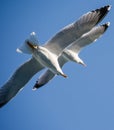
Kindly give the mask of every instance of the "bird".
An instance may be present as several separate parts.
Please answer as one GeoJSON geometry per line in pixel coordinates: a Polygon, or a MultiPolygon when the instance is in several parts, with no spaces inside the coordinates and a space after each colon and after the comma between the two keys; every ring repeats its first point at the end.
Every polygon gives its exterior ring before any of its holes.
{"type": "MultiPolygon", "coordinates": [[[[63,50],[61,54],[58,58],[59,63],[62,68],[64,64],[70,61],[71,61],[75,62],[84,66],[86,66],[86,65],[83,60],[79,57],[79,54],[84,47],[94,42],[103,35],[105,31],[106,31],[110,24],[110,22],[106,22],[108,23],[98,26],[97,26],[93,28],[88,32],[83,35],[81,36],[83,37],[81,37],[75,41],[63,50]]],[[[43,86],[53,79],[55,76],[55,75],[52,71],[48,70],[47,70],[42,74],[41,75],[36,83],[33,88],[33,90],[35,90],[43,86]]]]}
{"type": "MultiPolygon", "coordinates": [[[[52,53],[58,57],[67,46],[68,46],[79,38],[84,34],[88,32],[102,20],[106,15],[109,11],[111,7],[112,6],[109,5],[105,6],[95,10],[93,10],[83,15],[76,21],[68,25],[61,30],[59,32],[43,45],[41,46],[46,49],[51,53],[52,53]]],[[[35,60],[38,58],[34,58],[34,56],[31,57],[33,58],[31,58],[17,68],[10,78],[5,82],[0,89],[0,107],[2,107],[12,99],[29,81],[33,76],[41,70],[45,68],[42,64],[41,61],[35,60]]],[[[34,38],[34,33],[32,33],[33,38],[32,39],[30,34],[30,37],[23,42],[26,43],[21,49],[21,47],[18,49],[17,50],[23,51],[24,48],[24,53],[30,53],[31,49],[36,48],[37,48],[35,44],[37,44],[37,38],[34,38]],[[29,50],[28,48],[29,46],[29,50]]]]}
{"type": "Polygon", "coordinates": [[[52,53],[46,49],[46,48],[39,45],[38,46],[38,42],[37,37],[35,32],[32,32],[30,35],[29,39],[26,39],[22,46],[19,48],[17,48],[17,52],[24,53],[32,54],[32,56],[36,59],[38,63],[40,63],[41,66],[45,68],[46,67],[50,69],[50,71],[51,71],[55,74],[60,75],[66,78],[67,77],[62,71],[59,65],[58,60],[58,56],[52,53]],[[32,42],[33,41],[35,42],[32,42]]]}

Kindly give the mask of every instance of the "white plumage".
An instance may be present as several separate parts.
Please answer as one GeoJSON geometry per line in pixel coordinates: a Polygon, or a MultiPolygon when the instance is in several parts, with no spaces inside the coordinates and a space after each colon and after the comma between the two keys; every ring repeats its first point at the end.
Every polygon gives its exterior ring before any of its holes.
{"type": "Polygon", "coordinates": [[[56,66],[58,64],[58,65],[63,66],[63,60],[61,64],[59,60],[60,65],[58,62],[57,60],[58,56],[60,56],[62,52],[67,54],[68,56],[68,52],[70,48],[69,44],[70,46],[71,42],[72,44],[78,40],[76,39],[80,39],[84,37],[84,33],[85,34],[90,31],[93,27],[101,21],[108,12],[110,10],[110,6],[109,5],[99,9],[89,12],[81,17],[80,18],[79,20],[69,25],[64,28],[51,39],[42,47],[38,48],[39,47],[37,39],[34,32],[29,38],[25,40],[26,45],[24,44],[20,49],[16,50],[19,51],[30,54],[32,52],[33,56],[33,57],[18,68],[10,78],[0,89],[0,107],[2,107],[4,105],[14,97],[18,92],[18,91],[22,89],[25,85],[35,74],[41,70],[46,67],[50,69],[52,74],[64,74],[59,70],[58,72],[57,68],[59,68],[56,66]],[[41,52],[39,53],[44,55],[43,56],[48,62],[48,63],[44,62],[44,60],[41,55],[39,58],[38,53],[38,49],[41,52]],[[53,54],[55,58],[57,63],[56,65],[55,65],[54,64],[52,58],[53,60],[53,54]],[[46,51],[45,55],[40,49],[42,48],[44,49],[42,50],[46,50],[46,51]],[[48,53],[49,55],[49,57],[47,59],[46,57],[48,53]],[[36,53],[33,52],[36,48],[36,53]],[[49,60],[49,59],[51,56],[51,60],[49,60]],[[51,61],[51,65],[49,62],[51,61]],[[66,48],[67,46],[69,47],[67,48],[66,48]]]}
{"type": "Polygon", "coordinates": [[[55,74],[60,75],[64,77],[67,77],[62,71],[59,65],[58,60],[58,56],[53,53],[44,47],[38,45],[37,37],[36,36],[35,32],[33,32],[30,34],[30,38],[26,40],[25,41],[23,45],[19,48],[18,47],[17,52],[32,54],[32,55],[37,61],[39,63],[45,68],[46,67],[55,74]]]}

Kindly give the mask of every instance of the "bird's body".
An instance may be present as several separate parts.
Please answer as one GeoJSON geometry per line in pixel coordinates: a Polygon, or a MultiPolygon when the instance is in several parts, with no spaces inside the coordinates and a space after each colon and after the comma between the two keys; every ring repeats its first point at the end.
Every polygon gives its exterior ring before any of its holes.
{"type": "Polygon", "coordinates": [[[17,47],[17,52],[30,54],[35,58],[37,62],[41,64],[43,68],[47,68],[55,74],[60,75],[66,78],[67,77],[62,71],[59,65],[58,60],[58,56],[50,51],[46,48],[42,46],[38,45],[38,42],[37,37],[35,32],[32,32],[29,37],[30,38],[26,39],[24,43],[18,48],[17,47]]]}
{"type": "Polygon", "coordinates": [[[54,54],[44,47],[40,46],[32,45],[32,43],[28,43],[29,47],[32,48],[31,51],[32,49],[31,53],[36,60],[44,67],[46,67],[55,74],[60,75],[64,77],[67,77],[62,71],[60,67],[58,62],[58,58],[57,55],[54,54]]]}

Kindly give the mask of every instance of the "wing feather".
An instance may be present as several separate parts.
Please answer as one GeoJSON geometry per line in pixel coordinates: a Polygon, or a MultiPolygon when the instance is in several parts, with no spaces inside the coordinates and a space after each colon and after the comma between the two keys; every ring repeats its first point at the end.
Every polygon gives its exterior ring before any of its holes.
{"type": "Polygon", "coordinates": [[[88,13],[83,15],[79,20],[69,25],[64,28],[51,39],[44,45],[46,48],[57,55],[59,55],[63,49],[69,45],[71,43],[80,37],[85,33],[91,30],[97,23],[101,21],[108,12],[110,10],[110,6],[108,5],[109,6],[105,6],[99,9],[93,10],[95,11],[88,12],[88,13]]]}
{"type": "Polygon", "coordinates": [[[14,73],[11,77],[0,89],[0,107],[2,107],[4,105],[16,95],[24,86],[33,76],[35,74],[42,69],[43,69],[42,65],[39,63],[33,58],[31,58],[31,59],[20,66],[14,73]]]}
{"type": "Polygon", "coordinates": [[[88,32],[83,35],[82,37],[75,41],[67,47],[67,49],[73,51],[73,52],[78,54],[84,47],[92,43],[97,40],[100,36],[102,36],[109,26],[111,24],[109,22],[100,26],[95,27],[88,32]]]}

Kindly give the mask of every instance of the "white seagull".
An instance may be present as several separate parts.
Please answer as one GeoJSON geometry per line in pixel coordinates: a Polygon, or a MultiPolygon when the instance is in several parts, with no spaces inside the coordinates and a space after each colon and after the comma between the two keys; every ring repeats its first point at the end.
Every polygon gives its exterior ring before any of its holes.
{"type": "MultiPolygon", "coordinates": [[[[40,49],[38,45],[35,45],[38,43],[37,39],[28,38],[25,42],[24,46],[22,46],[19,50],[26,53],[28,52],[33,54],[33,57],[29,60],[20,66],[13,74],[10,78],[0,89],[0,107],[2,107],[4,105],[14,97],[25,85],[35,74],[41,70],[46,67],[48,68],[56,74],[63,75],[65,78],[66,76],[61,70],[61,68],[60,67],[58,72],[57,68],[59,68],[52,64],[53,60],[51,60],[51,64],[49,63],[50,60],[49,59],[50,57],[46,57],[46,55],[49,51],[49,56],[51,56],[53,57],[51,54],[53,54],[54,58],[56,54],[56,58],[61,54],[64,49],[79,38],[84,34],[88,32],[98,23],[102,20],[109,11],[110,10],[110,6],[108,5],[90,12],[87,12],[89,13],[83,15],[79,20],[69,25],[64,28],[58,33],[42,47],[40,45],[40,49]],[[35,54],[39,49],[40,51],[41,53],[39,54],[43,54],[43,58],[36,56],[35,54]],[[45,59],[49,62],[48,63],[49,64],[46,64],[45,59]],[[46,50],[46,52],[44,55],[43,50],[46,50]],[[34,52],[35,48],[37,51],[34,52]],[[40,50],[42,48],[43,48],[42,51],[40,50]]],[[[34,38],[34,33],[32,33],[33,36],[34,38]]],[[[57,62],[56,66],[58,64],[57,62]]]]}
{"type": "MultiPolygon", "coordinates": [[[[38,42],[35,32],[32,32],[30,35],[29,39],[25,40],[24,44],[19,48],[17,48],[17,52],[32,54],[32,55],[42,67],[46,67],[55,74],[60,75],[64,77],[67,77],[62,71],[59,65],[58,60],[58,56],[55,54],[54,54],[50,51],[44,47],[38,45],[38,42]]],[[[58,53],[60,53],[59,51],[58,53]]]]}
{"type": "MultiPolygon", "coordinates": [[[[86,66],[86,65],[83,61],[79,56],[80,51],[86,46],[90,44],[91,43],[95,42],[100,36],[101,38],[101,34],[102,36],[103,34],[107,29],[109,27],[110,23],[109,22],[105,24],[103,24],[103,25],[92,28],[91,30],[83,35],[82,36],[67,47],[66,47],[58,58],[59,63],[61,67],[66,63],[70,61],[71,61],[75,62],[84,66],[86,66]]],[[[35,85],[34,84],[33,90],[35,90],[46,84],[51,80],[53,79],[55,75],[52,71],[48,70],[42,74],[39,78],[35,85]]]]}

